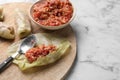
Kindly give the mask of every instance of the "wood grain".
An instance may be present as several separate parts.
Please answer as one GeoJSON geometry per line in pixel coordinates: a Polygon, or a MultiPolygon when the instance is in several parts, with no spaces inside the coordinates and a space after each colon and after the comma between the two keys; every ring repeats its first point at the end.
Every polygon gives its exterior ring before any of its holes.
{"type": "MultiPolygon", "coordinates": [[[[44,30],[40,28],[32,23],[32,33],[43,33],[41,32],[50,33],[48,34],[54,33],[58,35],[61,35],[67,38],[71,43],[71,48],[70,52],[55,63],[47,66],[39,67],[39,69],[37,69],[37,71],[31,73],[27,73],[21,72],[19,68],[15,65],[13,64],[2,73],[0,75],[0,80],[62,80],[70,69],[75,59],[76,53],[76,40],[75,35],[73,31],[73,30],[70,25],[63,29],[59,30],[52,31],[44,30]]],[[[29,12],[29,8],[31,5],[31,3],[7,3],[9,4],[4,4],[2,5],[4,8],[5,21],[4,22],[9,25],[12,25],[16,30],[17,26],[15,25],[14,14],[14,10],[17,8],[19,8],[24,11],[28,14],[29,12]]],[[[12,44],[14,42],[19,40],[16,36],[16,39],[12,41],[11,40],[7,40],[0,38],[0,62],[1,62],[7,58],[7,53],[6,53],[8,46],[12,44]]]]}

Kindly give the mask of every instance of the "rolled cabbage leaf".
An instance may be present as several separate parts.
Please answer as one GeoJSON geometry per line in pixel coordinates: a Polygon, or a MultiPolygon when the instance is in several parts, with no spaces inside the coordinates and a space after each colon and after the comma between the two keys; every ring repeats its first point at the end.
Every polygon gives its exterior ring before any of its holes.
{"type": "Polygon", "coordinates": [[[31,33],[31,24],[29,19],[28,18],[28,17],[24,12],[17,8],[15,11],[16,12],[15,19],[17,27],[17,31],[16,31],[18,36],[21,38],[23,38],[27,36],[31,33]]]}
{"type": "Polygon", "coordinates": [[[0,6],[0,21],[3,21],[4,18],[3,13],[3,8],[4,7],[0,6]]]}
{"type": "Polygon", "coordinates": [[[7,39],[14,39],[15,37],[14,28],[11,26],[9,26],[1,22],[0,23],[0,37],[7,39]]]}

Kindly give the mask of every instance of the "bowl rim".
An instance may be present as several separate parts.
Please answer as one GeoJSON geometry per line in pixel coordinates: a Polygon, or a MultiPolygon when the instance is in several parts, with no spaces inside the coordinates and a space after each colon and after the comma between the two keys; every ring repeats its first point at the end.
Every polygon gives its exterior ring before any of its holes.
{"type": "Polygon", "coordinates": [[[29,16],[32,21],[41,27],[45,29],[47,29],[54,30],[63,28],[72,22],[75,17],[76,13],[76,11],[75,6],[71,3],[73,2],[69,1],[71,4],[73,9],[73,13],[71,18],[67,23],[56,26],[46,26],[38,23],[33,19],[32,14],[32,9],[34,5],[42,1],[43,0],[40,0],[36,2],[31,5],[29,9],[29,16]]]}

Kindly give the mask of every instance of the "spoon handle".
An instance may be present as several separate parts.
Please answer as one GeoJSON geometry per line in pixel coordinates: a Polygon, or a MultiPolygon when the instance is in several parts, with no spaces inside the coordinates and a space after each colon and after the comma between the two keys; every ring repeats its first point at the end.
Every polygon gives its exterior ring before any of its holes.
{"type": "Polygon", "coordinates": [[[0,64],[0,73],[6,69],[12,62],[13,61],[13,57],[9,56],[11,57],[9,57],[4,61],[0,64]]]}

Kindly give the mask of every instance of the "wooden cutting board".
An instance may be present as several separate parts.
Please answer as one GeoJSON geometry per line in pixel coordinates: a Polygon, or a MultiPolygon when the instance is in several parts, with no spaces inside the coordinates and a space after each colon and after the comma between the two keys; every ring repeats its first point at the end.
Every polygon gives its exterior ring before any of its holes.
{"type": "MultiPolygon", "coordinates": [[[[55,63],[53,63],[53,64],[42,67],[41,67],[34,72],[26,73],[21,72],[21,71],[17,66],[13,64],[2,73],[0,75],[0,80],[60,80],[64,79],[66,74],[67,74],[71,67],[75,59],[76,53],[76,40],[75,35],[73,31],[73,30],[70,25],[65,28],[60,30],[52,31],[44,30],[40,28],[32,23],[32,33],[43,33],[41,32],[49,33],[49,34],[53,33],[64,36],[65,37],[71,42],[71,48],[70,52],[55,63]]],[[[15,24],[14,15],[15,17],[14,12],[14,10],[17,8],[19,8],[24,11],[28,14],[29,12],[29,7],[33,4],[29,3],[7,3],[9,4],[5,4],[1,5],[4,7],[4,12],[5,18],[4,23],[9,24],[7,25],[12,25],[16,30],[17,26],[15,24]]],[[[14,42],[18,41],[19,39],[17,36],[15,40],[7,40],[0,38],[0,62],[1,62],[7,58],[8,57],[6,52],[9,45],[10,45],[14,42]]]]}

